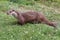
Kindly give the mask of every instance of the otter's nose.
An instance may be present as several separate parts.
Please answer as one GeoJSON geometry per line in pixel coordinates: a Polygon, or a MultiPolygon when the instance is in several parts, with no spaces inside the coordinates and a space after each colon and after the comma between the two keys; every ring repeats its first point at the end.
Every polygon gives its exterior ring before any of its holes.
{"type": "Polygon", "coordinates": [[[9,15],[9,12],[7,12],[7,15],[9,15]]]}

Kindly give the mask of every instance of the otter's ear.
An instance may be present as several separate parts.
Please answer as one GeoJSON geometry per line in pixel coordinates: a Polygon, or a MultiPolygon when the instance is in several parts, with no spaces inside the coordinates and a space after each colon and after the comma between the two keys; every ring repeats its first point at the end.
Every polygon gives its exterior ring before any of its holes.
{"type": "Polygon", "coordinates": [[[14,11],[16,10],[11,10],[14,11]]]}

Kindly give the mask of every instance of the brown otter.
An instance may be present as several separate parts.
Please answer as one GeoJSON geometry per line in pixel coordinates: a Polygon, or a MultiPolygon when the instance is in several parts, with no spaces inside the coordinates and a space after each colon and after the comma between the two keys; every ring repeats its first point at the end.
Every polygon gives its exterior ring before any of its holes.
{"type": "Polygon", "coordinates": [[[45,15],[39,12],[33,11],[21,12],[19,12],[15,10],[11,10],[7,12],[8,15],[12,15],[16,18],[17,18],[19,23],[23,25],[24,24],[28,22],[35,22],[35,23],[39,22],[44,23],[51,26],[56,27],[55,23],[48,20],[45,16],[45,15]]]}

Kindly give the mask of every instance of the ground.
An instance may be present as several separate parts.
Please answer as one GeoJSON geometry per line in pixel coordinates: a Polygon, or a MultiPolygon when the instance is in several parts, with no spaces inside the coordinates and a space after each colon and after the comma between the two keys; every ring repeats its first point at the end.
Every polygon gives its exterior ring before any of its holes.
{"type": "Polygon", "coordinates": [[[36,4],[32,6],[28,5],[27,7],[25,4],[25,9],[32,9],[38,11],[40,11],[45,14],[45,16],[51,21],[53,21],[57,22],[57,28],[56,29],[52,27],[45,24],[40,23],[38,24],[34,24],[28,23],[21,26],[22,25],[17,24],[17,21],[14,17],[10,16],[7,15],[6,12],[2,12],[8,10],[8,6],[9,7],[13,6],[12,7],[19,9],[17,8],[18,4],[6,1],[0,1],[0,40],[60,40],[60,14],[59,10],[58,12],[59,8],[54,8],[50,6],[47,6],[43,4],[36,3],[36,4]],[[9,4],[10,4],[10,5],[9,6],[9,4]]]}

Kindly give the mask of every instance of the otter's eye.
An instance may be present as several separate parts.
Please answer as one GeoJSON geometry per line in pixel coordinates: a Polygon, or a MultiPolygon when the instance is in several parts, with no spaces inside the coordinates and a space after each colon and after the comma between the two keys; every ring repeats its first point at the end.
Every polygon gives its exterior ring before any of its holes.
{"type": "Polygon", "coordinates": [[[10,12],[11,14],[11,11],[10,12]]]}
{"type": "Polygon", "coordinates": [[[14,11],[16,10],[11,10],[14,11]]]}

